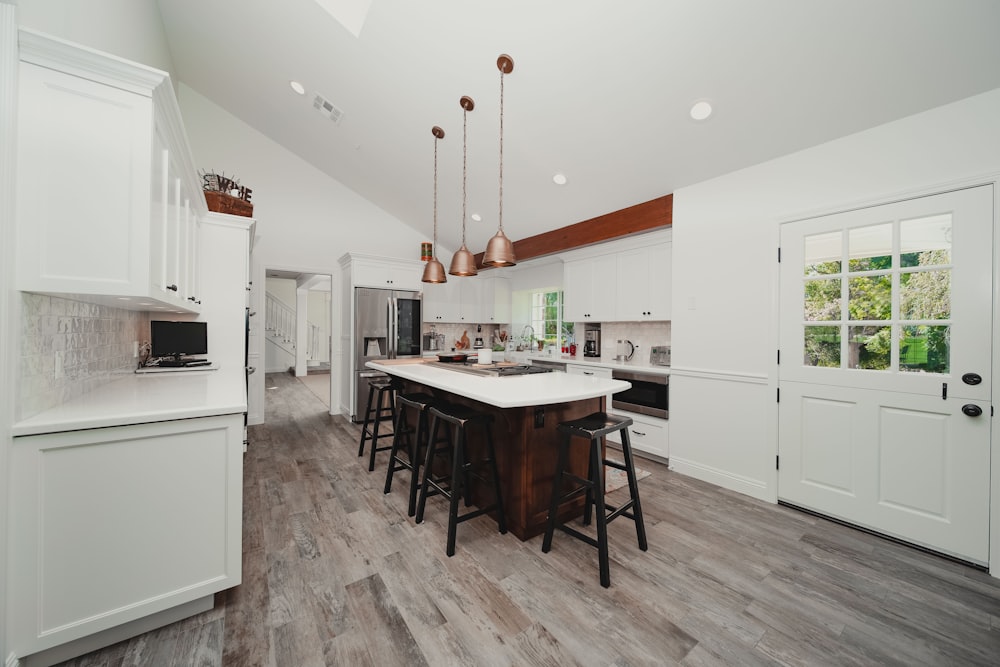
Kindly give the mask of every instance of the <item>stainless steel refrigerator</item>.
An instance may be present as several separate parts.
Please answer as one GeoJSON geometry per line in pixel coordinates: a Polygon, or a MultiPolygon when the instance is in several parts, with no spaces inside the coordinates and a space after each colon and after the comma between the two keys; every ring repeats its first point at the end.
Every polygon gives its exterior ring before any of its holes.
{"type": "Polygon", "coordinates": [[[354,350],[355,398],[351,421],[360,422],[364,420],[369,391],[368,379],[385,374],[364,367],[367,361],[421,356],[421,335],[422,317],[420,292],[364,288],[355,288],[355,320],[354,350]]]}

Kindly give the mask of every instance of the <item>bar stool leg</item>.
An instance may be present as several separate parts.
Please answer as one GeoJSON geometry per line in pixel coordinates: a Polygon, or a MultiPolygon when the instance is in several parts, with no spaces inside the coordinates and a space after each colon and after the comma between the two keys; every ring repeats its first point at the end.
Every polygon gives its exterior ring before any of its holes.
{"type": "Polygon", "coordinates": [[[604,500],[605,478],[605,472],[600,450],[600,438],[593,438],[590,445],[590,456],[592,473],[590,477],[593,487],[587,492],[593,494],[597,524],[596,528],[599,556],[600,580],[602,587],[609,588],[610,582],[608,549],[607,528],[607,517],[604,500]]]}
{"type": "Polygon", "coordinates": [[[430,448],[430,442],[427,423],[427,416],[425,410],[421,410],[418,414],[417,419],[417,425],[415,431],[415,437],[410,450],[411,473],[408,508],[408,516],[412,517],[415,515],[419,481],[419,474],[421,462],[420,453],[421,445],[430,448]]]}
{"type": "Polygon", "coordinates": [[[366,406],[365,416],[363,421],[358,456],[360,457],[364,455],[364,446],[369,426],[371,422],[372,406],[375,391],[375,387],[369,384],[368,400],[366,406]]]}
{"type": "Polygon", "coordinates": [[[447,541],[446,555],[450,557],[454,555],[456,542],[459,505],[461,497],[466,491],[466,482],[465,477],[467,473],[465,465],[465,430],[456,425],[452,430],[453,463],[452,468],[447,541]]]}
{"type": "Polygon", "coordinates": [[[435,415],[431,423],[431,435],[427,445],[423,469],[423,474],[418,499],[415,517],[415,523],[419,524],[423,522],[424,513],[433,466],[432,465],[439,431],[440,421],[435,415]]]}
{"type": "Polygon", "coordinates": [[[378,391],[378,407],[377,405],[371,439],[372,445],[370,453],[369,471],[373,471],[375,467],[375,461],[377,452],[378,432],[382,419],[382,415],[385,409],[383,406],[387,393],[389,401],[388,409],[391,417],[391,422],[394,423],[396,419],[396,413],[394,396],[395,392],[391,387],[378,391]]]}
{"type": "Polygon", "coordinates": [[[543,553],[547,553],[550,551],[553,537],[561,492],[563,474],[567,464],[569,445],[571,436],[567,433],[563,433],[559,446],[556,470],[553,482],[553,488],[548,517],[546,524],[546,529],[543,540],[542,549],[543,553]]]}
{"type": "Polygon", "coordinates": [[[638,544],[639,548],[644,551],[648,550],[647,540],[638,489],[628,428],[622,430],[622,449],[632,503],[631,511],[636,528],[638,544]]]}
{"type": "MultiPolygon", "coordinates": [[[[412,452],[412,446],[408,426],[405,408],[398,410],[394,424],[394,430],[392,446],[389,453],[389,461],[384,488],[384,494],[390,494],[394,473],[402,469],[396,463],[396,459],[403,438],[406,438],[406,446],[408,451],[412,452]]],[[[412,466],[413,461],[411,457],[410,461],[412,466]]]]}

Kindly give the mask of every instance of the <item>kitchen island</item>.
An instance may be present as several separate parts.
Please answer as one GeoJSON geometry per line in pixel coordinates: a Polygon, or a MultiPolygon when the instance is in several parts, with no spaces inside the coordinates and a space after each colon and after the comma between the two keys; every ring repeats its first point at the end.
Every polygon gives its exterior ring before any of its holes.
{"type": "MultiPolygon", "coordinates": [[[[426,391],[449,402],[466,405],[494,415],[494,438],[508,529],[522,541],[544,532],[557,458],[557,424],[604,410],[607,395],[629,388],[629,382],[555,372],[507,377],[480,375],[427,363],[420,359],[370,361],[365,366],[402,379],[407,391],[426,391]]],[[[587,449],[581,446],[570,458],[571,471],[585,478],[587,470],[587,449]]],[[[582,513],[583,501],[581,497],[578,502],[564,505],[560,512],[566,520],[582,513]]],[[[474,487],[471,494],[474,503],[487,502],[489,495],[474,487]]],[[[480,443],[472,441],[470,447],[478,447],[480,443]]]]}

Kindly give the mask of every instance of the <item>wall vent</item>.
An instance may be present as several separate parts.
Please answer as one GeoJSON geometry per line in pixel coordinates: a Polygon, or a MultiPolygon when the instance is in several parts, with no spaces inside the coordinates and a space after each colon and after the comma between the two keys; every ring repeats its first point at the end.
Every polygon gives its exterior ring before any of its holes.
{"type": "Polygon", "coordinates": [[[314,99],[313,106],[319,113],[338,124],[343,115],[343,111],[334,105],[329,101],[320,95],[317,94],[314,99]]]}

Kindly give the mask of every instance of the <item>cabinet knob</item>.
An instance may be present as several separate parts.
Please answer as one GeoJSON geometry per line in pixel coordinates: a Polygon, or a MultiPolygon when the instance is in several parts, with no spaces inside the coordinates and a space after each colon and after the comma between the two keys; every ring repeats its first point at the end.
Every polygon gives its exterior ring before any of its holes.
{"type": "Polygon", "coordinates": [[[168,290],[176,292],[178,289],[177,285],[173,284],[175,285],[169,285],[165,288],[168,290]]]}

